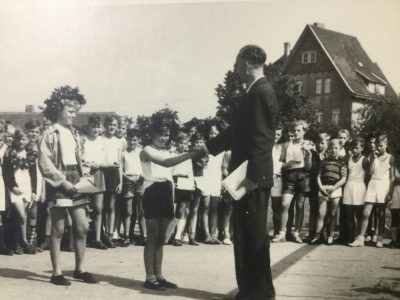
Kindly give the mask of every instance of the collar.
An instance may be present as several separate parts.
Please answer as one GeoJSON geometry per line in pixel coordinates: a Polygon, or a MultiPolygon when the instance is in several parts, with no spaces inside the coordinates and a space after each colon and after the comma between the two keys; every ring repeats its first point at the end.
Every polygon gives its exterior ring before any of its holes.
{"type": "Polygon", "coordinates": [[[246,94],[248,94],[250,90],[257,81],[264,77],[264,75],[259,75],[261,76],[256,77],[254,81],[249,85],[246,91],[246,94]]]}
{"type": "Polygon", "coordinates": [[[61,125],[57,123],[53,123],[55,124],[50,125],[48,130],[50,134],[51,133],[60,132],[60,128],[61,130],[65,129],[69,129],[73,134],[74,136],[77,132],[77,130],[72,126],[68,127],[64,127],[61,125]]]}

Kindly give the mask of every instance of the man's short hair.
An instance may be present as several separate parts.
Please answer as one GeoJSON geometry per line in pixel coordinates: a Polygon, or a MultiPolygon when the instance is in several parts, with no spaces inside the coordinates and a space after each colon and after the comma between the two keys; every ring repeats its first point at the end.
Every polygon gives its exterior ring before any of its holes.
{"type": "Polygon", "coordinates": [[[260,47],[256,45],[246,45],[240,49],[238,56],[242,59],[249,63],[249,64],[254,65],[260,66],[265,64],[267,56],[265,51],[260,47]]]}

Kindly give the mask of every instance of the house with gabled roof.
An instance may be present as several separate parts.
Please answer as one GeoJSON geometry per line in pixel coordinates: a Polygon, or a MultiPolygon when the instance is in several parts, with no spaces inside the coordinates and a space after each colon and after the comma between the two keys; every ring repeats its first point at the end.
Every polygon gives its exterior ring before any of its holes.
{"type": "Polygon", "coordinates": [[[285,55],[278,60],[280,64],[284,60],[281,71],[285,74],[292,76],[297,82],[298,91],[309,98],[318,110],[317,117],[321,124],[333,124],[348,127],[358,118],[358,110],[374,101],[384,101],[397,98],[397,94],[377,64],[371,60],[356,37],[326,29],[324,25],[320,23],[306,26],[289,55],[286,42],[285,45],[285,55]]]}

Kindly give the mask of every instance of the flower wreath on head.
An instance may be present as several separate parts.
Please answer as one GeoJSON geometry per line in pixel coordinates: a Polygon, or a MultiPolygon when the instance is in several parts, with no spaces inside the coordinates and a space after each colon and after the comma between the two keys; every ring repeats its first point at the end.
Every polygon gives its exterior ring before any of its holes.
{"type": "Polygon", "coordinates": [[[65,106],[74,106],[77,111],[86,103],[84,96],[80,93],[78,88],[73,88],[67,85],[55,89],[52,93],[50,97],[44,101],[45,106],[40,108],[44,111],[42,111],[46,118],[50,119],[51,121],[55,121],[57,114],[62,111],[65,106]]]}

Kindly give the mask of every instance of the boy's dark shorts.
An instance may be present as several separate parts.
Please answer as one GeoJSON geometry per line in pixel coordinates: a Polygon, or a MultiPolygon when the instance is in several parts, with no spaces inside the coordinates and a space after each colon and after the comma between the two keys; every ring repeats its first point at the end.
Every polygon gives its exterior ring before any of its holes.
{"type": "Polygon", "coordinates": [[[293,169],[285,170],[282,172],[283,180],[283,189],[282,194],[290,194],[294,195],[298,193],[309,193],[310,191],[310,183],[309,172],[303,168],[299,169],[293,169]]]}

